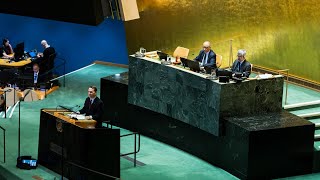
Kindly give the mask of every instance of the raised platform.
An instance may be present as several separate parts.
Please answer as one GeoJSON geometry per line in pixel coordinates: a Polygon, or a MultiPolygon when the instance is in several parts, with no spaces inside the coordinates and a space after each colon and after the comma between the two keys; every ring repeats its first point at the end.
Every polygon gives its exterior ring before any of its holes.
{"type": "Polygon", "coordinates": [[[162,65],[159,61],[148,58],[141,58],[129,56],[129,76],[128,103],[139,106],[165,115],[184,122],[217,136],[221,134],[221,130],[222,122],[220,121],[221,117],[230,116],[242,116],[268,112],[280,112],[282,107],[283,76],[274,76],[273,78],[265,79],[245,80],[240,83],[232,81],[229,83],[221,83],[217,80],[208,79],[206,74],[195,73],[189,70],[172,65],[162,65]]]}
{"type": "Polygon", "coordinates": [[[140,133],[176,147],[192,154],[212,164],[222,168],[242,179],[264,179],[277,178],[304,174],[312,172],[313,157],[313,142],[314,124],[299,117],[282,110],[278,112],[264,113],[241,117],[220,118],[222,132],[220,137],[212,134],[185,122],[145,108],[128,103],[128,73],[123,73],[118,76],[109,76],[101,79],[101,98],[105,103],[105,119],[111,120],[113,124],[140,133]]]}

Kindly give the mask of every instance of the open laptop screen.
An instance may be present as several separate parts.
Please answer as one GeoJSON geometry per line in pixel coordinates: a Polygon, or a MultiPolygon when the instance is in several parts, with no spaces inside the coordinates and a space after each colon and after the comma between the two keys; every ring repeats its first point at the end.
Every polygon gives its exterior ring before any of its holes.
{"type": "Polygon", "coordinates": [[[31,58],[33,58],[37,57],[37,55],[34,51],[31,51],[29,52],[28,53],[31,58]]]}

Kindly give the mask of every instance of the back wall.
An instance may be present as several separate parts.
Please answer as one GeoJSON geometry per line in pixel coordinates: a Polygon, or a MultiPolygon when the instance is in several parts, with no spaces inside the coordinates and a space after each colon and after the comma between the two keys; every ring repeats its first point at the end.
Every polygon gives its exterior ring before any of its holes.
{"type": "Polygon", "coordinates": [[[126,44],[125,31],[123,22],[121,21],[110,19],[105,19],[102,23],[97,26],[92,26],[58,21],[14,15],[4,14],[0,14],[1,29],[0,30],[0,38],[9,38],[10,42],[13,47],[18,43],[23,41],[25,44],[25,49],[28,50],[36,49],[42,53],[43,49],[40,43],[43,39],[47,40],[50,45],[56,49],[59,57],[63,57],[67,60],[66,67],[66,72],[69,72],[85,66],[97,60],[121,64],[128,64],[128,56],[126,44]]]}
{"type": "Polygon", "coordinates": [[[169,53],[173,52],[177,46],[182,46],[190,49],[189,58],[194,58],[202,47],[202,43],[206,40],[212,41],[212,49],[218,54],[223,55],[223,66],[228,67],[229,63],[236,59],[236,53],[238,49],[247,49],[247,59],[254,65],[258,65],[276,70],[283,69],[289,69],[291,74],[320,83],[320,52],[319,54],[320,40],[320,5],[319,0],[276,0],[272,1],[254,0],[172,0],[137,0],[140,15],[140,19],[125,22],[127,37],[128,49],[129,53],[134,53],[142,46],[148,50],[146,51],[159,50],[169,53]],[[230,40],[232,39],[232,48],[230,48],[230,40]]]}

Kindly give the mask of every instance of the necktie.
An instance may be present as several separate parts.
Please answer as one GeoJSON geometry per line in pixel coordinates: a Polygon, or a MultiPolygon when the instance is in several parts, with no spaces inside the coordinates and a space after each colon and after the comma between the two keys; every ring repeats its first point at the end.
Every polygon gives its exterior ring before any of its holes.
{"type": "Polygon", "coordinates": [[[34,76],[34,83],[38,83],[37,82],[38,73],[35,73],[34,76]]]}
{"type": "Polygon", "coordinates": [[[204,53],[202,64],[203,65],[205,65],[207,63],[206,61],[207,57],[206,59],[207,56],[207,53],[204,53]]]}
{"type": "Polygon", "coordinates": [[[239,60],[238,65],[238,71],[241,72],[241,64],[239,60]]]}

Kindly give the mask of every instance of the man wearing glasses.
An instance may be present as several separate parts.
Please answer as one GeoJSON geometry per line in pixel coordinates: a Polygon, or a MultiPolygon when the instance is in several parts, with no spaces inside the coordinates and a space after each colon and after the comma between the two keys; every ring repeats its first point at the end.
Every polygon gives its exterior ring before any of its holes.
{"type": "Polygon", "coordinates": [[[242,77],[249,77],[249,76],[251,73],[251,66],[250,62],[247,61],[245,57],[246,53],[246,51],[242,49],[240,49],[237,54],[238,58],[234,61],[232,68],[232,73],[234,74],[241,73],[242,77]]]}
{"type": "Polygon", "coordinates": [[[203,44],[203,48],[199,53],[199,54],[194,60],[199,62],[200,63],[200,67],[206,69],[215,69],[216,67],[216,55],[211,48],[210,43],[209,41],[205,41],[203,44]]]}

